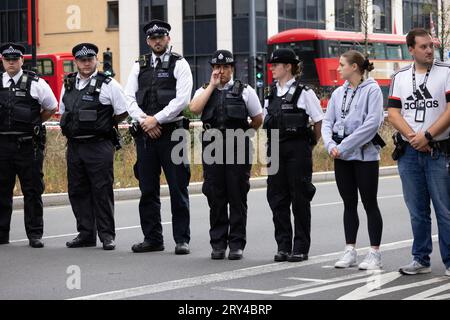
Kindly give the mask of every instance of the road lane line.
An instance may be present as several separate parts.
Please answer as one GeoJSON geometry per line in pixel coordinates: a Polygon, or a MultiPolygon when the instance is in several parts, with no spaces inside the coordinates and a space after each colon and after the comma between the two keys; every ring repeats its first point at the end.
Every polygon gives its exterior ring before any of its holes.
{"type": "MultiPolygon", "coordinates": [[[[42,238],[43,240],[48,239],[62,238],[64,237],[75,236],[79,234],[77,233],[72,233],[68,234],[62,234],[58,235],[48,236],[42,238]]],[[[116,228],[115,231],[119,231],[132,229],[141,228],[141,226],[139,225],[137,226],[133,226],[116,228]]],[[[29,241],[29,239],[20,239],[18,240],[11,240],[10,243],[14,243],[23,242],[29,241]]],[[[162,225],[165,225],[170,224],[173,222],[163,222],[162,225]]]]}
{"type": "Polygon", "coordinates": [[[447,284],[427,290],[415,295],[408,297],[402,300],[439,300],[450,299],[450,294],[446,294],[438,296],[435,295],[437,294],[446,291],[450,290],[450,283],[447,283],[447,284]]]}
{"type": "MultiPolygon", "coordinates": [[[[310,257],[308,261],[296,263],[285,262],[281,263],[273,263],[218,273],[210,274],[153,284],[130,288],[117,290],[84,296],[74,298],[69,300],[111,300],[124,299],[187,288],[244,278],[297,268],[328,262],[336,259],[343,255],[341,251],[332,253],[310,257]]],[[[389,243],[381,246],[383,252],[404,248],[411,246],[413,239],[389,243]]],[[[369,246],[358,250],[358,255],[366,255],[370,248],[369,246]]],[[[433,235],[433,241],[437,241],[437,235],[433,235]]]]}

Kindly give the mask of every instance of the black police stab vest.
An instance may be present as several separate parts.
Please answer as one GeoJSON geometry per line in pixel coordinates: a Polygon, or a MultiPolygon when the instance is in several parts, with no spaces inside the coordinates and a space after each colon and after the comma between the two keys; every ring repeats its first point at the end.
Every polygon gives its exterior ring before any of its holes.
{"type": "Polygon", "coordinates": [[[33,133],[35,127],[41,125],[41,106],[38,101],[31,96],[30,90],[32,82],[39,82],[39,77],[33,72],[25,70],[24,69],[23,74],[15,85],[10,88],[4,88],[2,78],[3,74],[0,72],[0,132],[18,132],[33,133]]]}
{"type": "Polygon", "coordinates": [[[263,128],[268,130],[273,129],[279,129],[279,135],[280,141],[298,137],[306,138],[306,131],[308,127],[309,117],[305,110],[297,108],[297,103],[302,91],[310,89],[296,82],[295,82],[284,96],[278,97],[276,84],[274,84],[269,88],[269,92],[266,96],[269,102],[267,110],[267,115],[265,118],[263,128]]]}
{"type": "Polygon", "coordinates": [[[112,105],[104,105],[99,100],[101,88],[103,83],[108,83],[113,79],[103,73],[99,72],[96,76],[92,78],[89,84],[81,90],[75,89],[76,76],[77,72],[67,75],[64,81],[65,88],[65,92],[62,100],[65,106],[65,111],[61,117],[60,124],[63,134],[68,138],[72,138],[81,136],[92,135],[99,137],[109,138],[115,124],[113,116],[114,110],[112,105]]]}
{"type": "Polygon", "coordinates": [[[168,105],[170,101],[176,97],[176,86],[177,80],[174,75],[174,72],[176,61],[182,59],[182,57],[175,53],[171,53],[169,58],[168,65],[164,65],[163,60],[157,69],[151,63],[151,54],[141,56],[139,60],[140,70],[138,77],[138,90],[136,93],[136,101],[140,108],[147,114],[152,116],[164,109],[168,105]]]}
{"type": "Polygon", "coordinates": [[[241,129],[245,130],[249,128],[247,108],[242,96],[243,90],[247,85],[242,84],[239,80],[236,80],[232,87],[223,90],[215,89],[211,95],[203,110],[201,118],[202,122],[212,128],[216,128],[221,130],[228,129],[241,129]]]}

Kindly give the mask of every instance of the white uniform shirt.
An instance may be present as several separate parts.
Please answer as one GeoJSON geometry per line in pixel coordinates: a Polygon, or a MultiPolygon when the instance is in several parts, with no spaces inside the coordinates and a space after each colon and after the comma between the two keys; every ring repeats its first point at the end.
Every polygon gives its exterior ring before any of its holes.
{"type": "MultiPolygon", "coordinates": [[[[320,105],[320,102],[313,90],[309,89],[310,90],[302,90],[299,98],[297,101],[297,107],[300,109],[304,109],[311,119],[315,123],[322,121],[324,117],[324,113],[320,105]]],[[[286,94],[291,86],[295,82],[295,78],[291,78],[282,88],[276,81],[277,96],[280,97],[286,94]]],[[[268,115],[267,114],[267,110],[269,103],[266,98],[264,108],[264,116],[268,115]]]]}
{"type": "MultiPolygon", "coordinates": [[[[247,111],[250,117],[254,117],[262,113],[262,109],[261,104],[257,95],[255,91],[251,86],[247,85],[247,87],[243,89],[242,96],[247,108],[247,111]]],[[[232,78],[223,88],[216,88],[219,90],[223,90],[228,89],[233,86],[234,82],[232,78]]],[[[202,87],[198,89],[197,89],[194,95],[194,99],[206,90],[202,87]]]]}
{"type": "MultiPolygon", "coordinates": [[[[57,109],[58,102],[53,92],[48,84],[44,79],[40,78],[39,81],[31,81],[30,94],[33,98],[37,100],[41,106],[42,110],[48,111],[52,111],[57,109]]],[[[4,72],[2,77],[3,87],[5,88],[9,88],[11,83],[9,80],[11,79],[7,72],[4,72]]],[[[23,74],[23,70],[19,70],[21,71],[12,78],[15,84],[17,84],[20,78],[23,74]]]]}
{"type": "MultiPolygon", "coordinates": [[[[174,69],[174,76],[177,81],[176,84],[176,97],[170,101],[168,105],[162,110],[154,115],[159,124],[169,123],[182,119],[178,115],[186,108],[189,103],[193,85],[192,73],[189,65],[185,59],[177,60],[174,69]]],[[[136,99],[136,93],[139,89],[138,78],[140,71],[140,67],[139,62],[136,62],[131,70],[125,90],[126,95],[130,100],[128,111],[129,115],[136,121],[142,121],[141,116],[146,116],[145,112],[142,111],[137,104],[136,99]]],[[[156,56],[153,52],[151,65],[156,66],[156,56]]],[[[164,61],[164,56],[170,53],[167,52],[160,56],[161,61],[164,61]]]]}
{"type": "MultiPolygon", "coordinates": [[[[393,108],[401,108],[401,113],[403,117],[408,124],[416,133],[420,131],[424,132],[434,124],[437,120],[447,109],[447,105],[450,101],[450,64],[437,61],[434,61],[426,85],[426,92],[420,88],[421,95],[427,98],[425,99],[426,109],[424,122],[416,122],[415,119],[416,114],[415,97],[413,94],[412,65],[401,69],[392,76],[388,107],[393,108]]],[[[425,79],[426,73],[420,74],[416,72],[415,76],[417,89],[422,85],[425,79]]],[[[444,132],[433,138],[438,141],[444,140],[449,138],[450,128],[447,128],[444,132]]]]}
{"type": "MultiPolygon", "coordinates": [[[[124,92],[120,84],[116,80],[112,79],[109,83],[103,83],[101,89],[99,99],[100,103],[107,105],[112,105],[114,110],[114,115],[119,115],[127,112],[127,108],[129,101],[124,92]]],[[[87,79],[81,79],[79,74],[76,75],[75,88],[77,90],[81,90],[85,88],[90,82],[93,77],[97,75],[98,71],[96,71],[87,79]]],[[[65,91],[65,87],[63,86],[60,97],[60,109],[59,111],[62,116],[65,110],[65,106],[63,102],[63,98],[65,91]]]]}

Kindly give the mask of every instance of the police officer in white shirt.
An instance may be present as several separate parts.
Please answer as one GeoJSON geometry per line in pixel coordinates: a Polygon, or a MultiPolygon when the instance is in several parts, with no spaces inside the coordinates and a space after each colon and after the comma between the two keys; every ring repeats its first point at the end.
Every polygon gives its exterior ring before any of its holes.
{"type": "Polygon", "coordinates": [[[232,53],[227,50],[217,50],[213,55],[211,60],[212,72],[210,82],[197,90],[190,104],[190,110],[196,114],[202,114],[201,119],[204,127],[203,142],[203,161],[204,181],[202,189],[207,198],[210,209],[210,242],[213,249],[211,259],[223,259],[228,245],[230,249],[228,259],[233,260],[238,260],[242,258],[246,242],[247,203],[247,196],[250,186],[249,181],[251,168],[250,145],[249,139],[240,145],[235,144],[235,150],[228,151],[229,139],[236,139],[229,133],[241,134],[245,137],[244,132],[250,128],[257,130],[262,123],[262,110],[260,102],[254,89],[238,80],[232,80],[235,62],[232,53]],[[223,156],[218,159],[205,160],[205,148],[213,142],[215,149],[223,147],[223,156]],[[205,137],[211,133],[210,129],[220,130],[220,141],[205,137]],[[245,155],[245,160],[239,163],[237,155],[245,155]],[[229,151],[233,156],[233,162],[227,161],[230,157],[229,151]],[[247,122],[250,116],[251,122],[247,122]]]}
{"type": "Polygon", "coordinates": [[[404,198],[410,213],[414,238],[412,250],[413,259],[411,263],[400,268],[400,273],[407,275],[423,274],[431,272],[430,261],[430,255],[432,251],[430,199],[436,214],[439,233],[439,244],[442,260],[446,269],[446,275],[450,276],[450,174],[449,170],[450,150],[450,64],[434,60],[434,46],[432,37],[426,30],[418,28],[410,31],[406,37],[408,48],[414,60],[413,64],[402,69],[393,75],[391,83],[390,95],[388,104],[389,110],[389,120],[398,131],[396,154],[399,172],[402,182],[404,198]]]}
{"type": "Polygon", "coordinates": [[[315,193],[315,189],[311,182],[312,178],[312,148],[317,142],[321,135],[321,124],[324,116],[318,99],[314,92],[299,81],[300,71],[299,61],[294,51],[288,48],[282,48],[274,51],[269,61],[275,82],[268,89],[266,94],[264,128],[268,130],[269,145],[268,152],[271,158],[278,158],[279,168],[277,172],[268,176],[267,199],[272,210],[275,230],[275,237],[278,247],[278,251],[274,257],[274,261],[279,262],[284,261],[297,262],[307,260],[310,247],[311,211],[310,203],[315,193]],[[272,152],[271,148],[272,142],[279,143],[279,153],[272,152]],[[292,232],[291,217],[291,205],[294,218],[294,233],[292,232]],[[279,136],[277,141],[273,136],[273,130],[278,130],[279,136]],[[309,124],[310,117],[314,123],[312,129],[309,124]]]}
{"type": "Polygon", "coordinates": [[[41,124],[48,120],[57,108],[57,101],[47,82],[37,76],[34,72],[22,70],[24,61],[23,56],[25,48],[19,44],[7,43],[0,46],[0,52],[5,73],[0,73],[0,244],[9,244],[9,236],[12,207],[13,189],[18,175],[24,197],[24,205],[25,227],[30,247],[39,248],[45,246],[41,240],[43,233],[43,211],[42,194],[44,190],[43,171],[43,152],[45,145],[45,127],[41,124]]]}
{"type": "Polygon", "coordinates": [[[190,220],[188,186],[190,178],[190,169],[187,163],[175,164],[171,158],[172,149],[180,142],[171,140],[173,131],[180,128],[186,127],[182,112],[189,102],[192,89],[192,75],[189,65],[185,59],[169,49],[171,26],[164,21],[154,20],[144,27],[147,43],[151,49],[151,53],[141,56],[132,68],[125,91],[132,101],[129,110],[131,117],[140,123],[140,129],[135,137],[137,152],[137,162],[135,166],[135,172],[142,194],[139,206],[141,224],[145,240],[132,246],[132,252],[147,252],[164,250],[164,245],[161,222],[160,183],[161,166],[169,185],[171,200],[173,237],[176,243],[175,254],[188,254],[190,238],[190,220]]]}
{"type": "Polygon", "coordinates": [[[75,46],[72,50],[78,72],[66,75],[61,95],[60,107],[61,119],[60,123],[63,134],[68,138],[67,154],[68,194],[77,223],[78,236],[71,241],[67,242],[66,246],[71,248],[96,246],[97,231],[104,250],[115,250],[114,198],[113,189],[113,165],[115,149],[120,147],[117,143],[117,124],[127,117],[127,107],[129,102],[124,93],[119,83],[104,73],[97,71],[98,60],[97,59],[98,47],[90,43],[82,43],[75,46]]]}

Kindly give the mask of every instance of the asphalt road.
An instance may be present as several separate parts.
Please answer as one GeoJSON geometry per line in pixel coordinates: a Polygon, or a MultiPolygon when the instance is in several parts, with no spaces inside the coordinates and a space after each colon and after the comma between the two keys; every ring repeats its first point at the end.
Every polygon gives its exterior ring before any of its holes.
{"type": "MultiPolygon", "coordinates": [[[[273,258],[276,248],[271,212],[266,202],[266,189],[250,190],[247,232],[247,244],[243,260],[237,261],[224,260],[214,261],[210,259],[208,206],[204,195],[191,195],[191,254],[186,256],[175,256],[171,225],[170,202],[167,197],[162,200],[162,215],[166,248],[165,252],[136,254],[131,252],[131,245],[143,239],[140,227],[136,200],[116,202],[117,247],[115,251],[103,251],[100,244],[95,248],[67,249],[64,243],[76,236],[75,221],[70,206],[45,208],[45,249],[30,249],[24,231],[22,210],[15,211],[12,218],[11,244],[0,246],[0,299],[102,299],[201,300],[206,299],[219,300],[374,299],[450,299],[450,277],[443,276],[445,269],[440,259],[436,235],[432,260],[433,274],[407,277],[398,275],[398,267],[409,262],[412,236],[409,217],[402,196],[400,180],[395,176],[380,178],[379,203],[384,221],[384,228],[382,253],[384,268],[382,272],[368,273],[356,269],[338,270],[332,267],[344,248],[344,237],[342,219],[343,206],[334,182],[317,184],[317,193],[312,206],[312,244],[309,261],[297,263],[274,263],[273,258]]],[[[359,259],[363,259],[369,244],[364,210],[360,204],[359,259]]],[[[437,231],[433,212],[433,234],[437,235],[437,231]]]]}

